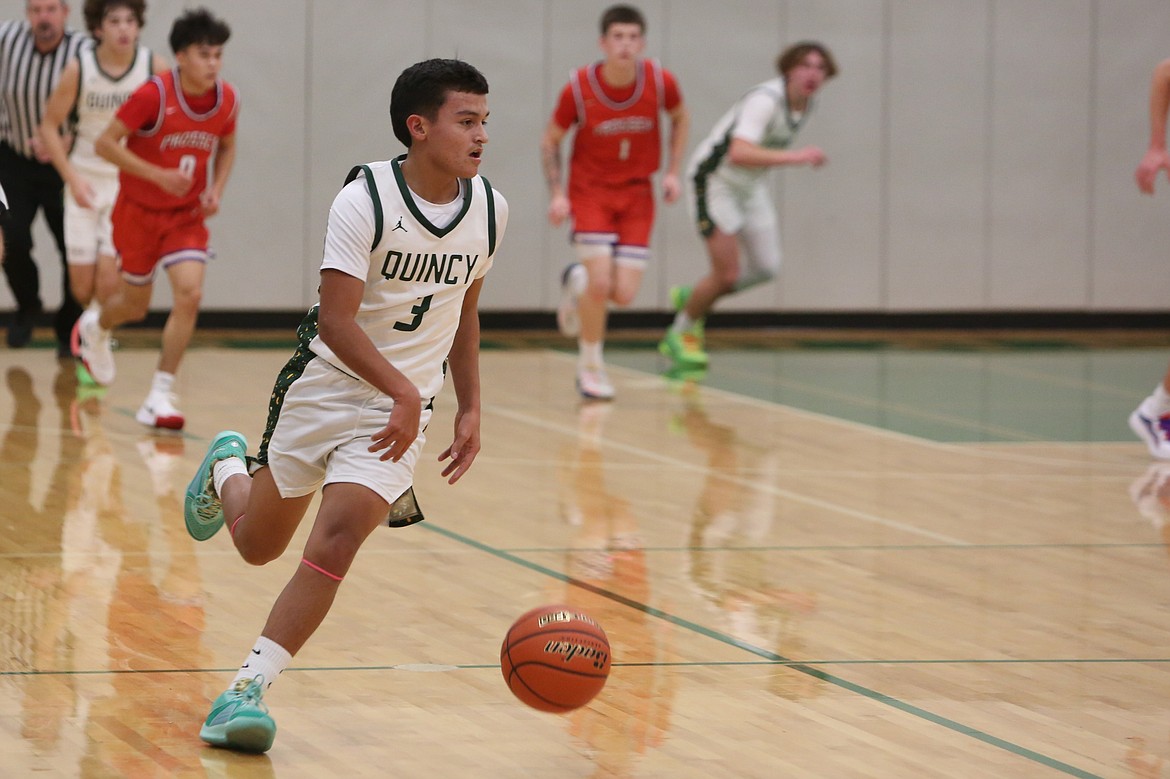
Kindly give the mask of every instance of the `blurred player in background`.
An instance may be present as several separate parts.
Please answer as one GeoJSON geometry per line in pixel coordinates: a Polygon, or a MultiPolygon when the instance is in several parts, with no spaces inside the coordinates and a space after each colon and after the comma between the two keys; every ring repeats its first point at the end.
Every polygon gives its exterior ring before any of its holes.
{"type": "Polygon", "coordinates": [[[800,42],[785,49],[776,61],[779,76],[753,87],[719,121],[692,155],[688,170],[698,228],[706,244],[711,270],[691,287],[674,287],[670,294],[677,316],[658,348],[675,362],[676,367],[705,367],[708,362],[703,333],[704,318],[718,299],[769,280],[777,274],[781,261],[780,237],[766,174],[772,167],[806,165],[820,168],[828,159],[822,150],[813,146],[789,150],[813,106],[813,95],[839,71],[831,54],[820,42],[800,42]]]}
{"type": "Polygon", "coordinates": [[[111,298],[81,315],[77,327],[78,353],[95,382],[107,386],[116,377],[110,330],[121,324],[144,319],[148,311],[156,268],[161,266],[169,275],[174,301],[163,330],[161,354],[149,393],[136,415],[138,422],[152,427],[182,429],[185,419],[178,409],[174,387],[175,375],[195,327],[209,252],[205,218],[216,214],[234,163],[238,100],[235,88],[220,78],[224,46],[231,33],[227,24],[202,9],[185,12],[174,22],[169,39],[178,68],[150,80],[128,99],[96,142],[97,153],[120,168],[120,187],[112,216],[114,245],[120,258],[121,276],[111,298]]]}
{"type": "Polygon", "coordinates": [[[667,166],[662,185],[664,200],[672,204],[680,195],[679,169],[685,152],[689,117],[674,76],[653,60],[643,59],[645,23],[642,13],[629,5],[615,5],[602,15],[600,46],[605,59],[573,71],[541,140],[542,162],[550,193],[549,220],[556,227],[572,216],[572,239],[577,259],[562,275],[562,297],[557,311],[558,325],[564,335],[578,338],[577,388],[585,398],[609,400],[615,393],[604,366],[603,354],[608,304],[626,306],[636,297],[650,252],[649,243],[654,217],[654,198],[651,177],[660,167],[661,149],[659,114],[669,114],[671,129],[667,166]],[[560,143],[572,126],[576,124],[567,193],[560,158],[560,143]]]}
{"type": "Polygon", "coordinates": [[[145,15],[145,0],[86,0],[84,11],[86,25],[97,44],[83,47],[76,58],[67,63],[49,100],[39,130],[44,150],[65,183],[65,238],[70,288],[82,308],[96,298],[99,302],[110,296],[118,281],[110,218],[118,188],[118,168],[96,154],[94,143],[129,96],[153,75],[167,71],[167,62],[138,42],[145,15]],[[75,120],[76,130],[72,151],[68,150],[61,133],[75,120]]]}
{"type": "MultiPolygon", "coordinates": [[[[1157,176],[1160,171],[1165,172],[1170,178],[1170,155],[1167,151],[1167,114],[1170,109],[1170,59],[1165,59],[1156,66],[1152,75],[1149,100],[1150,139],[1148,147],[1135,173],[1136,180],[1140,191],[1153,196],[1157,176]]],[[[1144,441],[1154,457],[1161,459],[1170,459],[1170,367],[1152,392],[1129,417],[1129,425],[1138,437],[1144,441]]]]}

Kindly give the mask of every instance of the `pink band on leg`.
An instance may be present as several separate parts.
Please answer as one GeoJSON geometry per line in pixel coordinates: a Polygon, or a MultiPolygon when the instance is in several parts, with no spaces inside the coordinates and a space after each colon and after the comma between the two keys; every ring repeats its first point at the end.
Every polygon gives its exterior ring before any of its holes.
{"type": "Polygon", "coordinates": [[[329,578],[340,583],[343,579],[343,576],[338,576],[313,563],[306,558],[302,558],[301,563],[329,578]]]}
{"type": "Polygon", "coordinates": [[[228,528],[230,536],[234,538],[236,528],[240,521],[244,518],[245,514],[242,514],[237,518],[230,524],[228,528]]]}

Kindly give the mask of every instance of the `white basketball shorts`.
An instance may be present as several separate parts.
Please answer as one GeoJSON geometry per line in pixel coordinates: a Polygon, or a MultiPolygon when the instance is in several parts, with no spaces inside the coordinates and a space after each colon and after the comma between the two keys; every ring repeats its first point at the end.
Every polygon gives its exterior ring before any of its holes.
{"type": "Polygon", "coordinates": [[[707,177],[703,194],[693,193],[688,199],[693,210],[692,216],[698,224],[704,216],[725,234],[737,236],[744,251],[744,267],[741,271],[741,279],[754,281],[775,276],[781,265],[781,248],[779,231],[775,208],[765,180],[746,188],[733,186],[716,175],[707,177]]]}
{"type": "MultiPolygon", "coordinates": [[[[425,430],[432,413],[425,399],[418,436],[399,462],[379,459],[382,452],[370,452],[371,435],[385,427],[393,406],[393,400],[370,385],[343,372],[320,357],[308,362],[302,374],[289,385],[280,406],[268,445],[267,462],[281,496],[287,498],[306,495],[329,483],[356,483],[367,487],[391,504],[412,485],[414,470],[425,442],[425,430]]],[[[279,379],[276,392],[282,390],[279,379]]]]}
{"type": "Polygon", "coordinates": [[[118,190],[118,177],[86,176],[94,190],[94,208],[83,208],[78,204],[69,188],[65,187],[64,212],[64,226],[67,262],[72,265],[94,265],[99,255],[114,256],[115,252],[112,239],[111,215],[118,190]]]}

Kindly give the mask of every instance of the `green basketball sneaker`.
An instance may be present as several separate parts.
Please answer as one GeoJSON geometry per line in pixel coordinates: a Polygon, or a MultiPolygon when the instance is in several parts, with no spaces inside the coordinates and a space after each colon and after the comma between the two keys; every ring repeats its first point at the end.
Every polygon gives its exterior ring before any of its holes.
{"type": "Polygon", "coordinates": [[[184,514],[187,530],[194,539],[201,541],[211,538],[225,522],[221,501],[214,489],[212,472],[216,462],[232,457],[237,457],[245,461],[247,443],[243,436],[233,431],[222,431],[212,441],[196,474],[187,487],[184,504],[184,514]]]}
{"type": "Polygon", "coordinates": [[[677,366],[701,367],[706,366],[709,361],[708,355],[704,349],[702,331],[696,327],[681,333],[672,330],[668,331],[658,346],[660,352],[671,359],[677,366]]]}
{"type": "Polygon", "coordinates": [[[672,286],[669,291],[669,295],[672,307],[675,312],[681,311],[684,308],[692,293],[692,287],[686,286],[672,286]]]}
{"type": "Polygon", "coordinates": [[[271,748],[276,734],[276,725],[262,699],[264,691],[264,676],[258,676],[252,679],[240,679],[230,688],[219,695],[212,705],[211,710],[200,731],[200,738],[205,742],[214,746],[246,752],[262,753],[271,748]]]}

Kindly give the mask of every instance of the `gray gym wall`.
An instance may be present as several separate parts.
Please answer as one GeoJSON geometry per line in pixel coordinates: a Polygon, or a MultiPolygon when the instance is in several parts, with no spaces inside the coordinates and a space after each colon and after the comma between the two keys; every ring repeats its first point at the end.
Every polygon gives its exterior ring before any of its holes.
{"type": "MultiPolygon", "coordinates": [[[[1157,198],[1140,196],[1131,176],[1146,146],[1149,75],[1156,62],[1170,55],[1170,4],[1164,0],[645,0],[639,4],[648,18],[648,53],[676,73],[693,117],[691,148],[744,89],[773,75],[773,61],[783,45],[805,37],[821,40],[835,52],[843,73],[827,85],[800,140],[826,150],[829,166],[773,173],[785,258],[780,281],[724,302],[725,309],[820,311],[1166,310],[1170,297],[1170,181],[1160,178],[1157,198]]],[[[387,107],[392,81],[407,64],[431,56],[458,56],[480,67],[491,83],[490,145],[482,171],[510,202],[509,230],[481,299],[484,311],[553,310],[561,267],[571,257],[566,230],[549,227],[537,142],[569,69],[598,57],[598,17],[609,2],[586,0],[206,0],[233,27],[224,73],[242,92],[238,158],[221,213],[210,222],[217,258],[209,272],[204,300],[206,310],[296,310],[313,303],[327,207],[352,164],[402,153],[390,130],[387,107]]],[[[683,203],[660,207],[651,266],[633,309],[665,310],[668,286],[692,280],[707,264],[683,203]]],[[[144,41],[169,57],[166,36],[173,18],[192,2],[150,0],[144,41]]],[[[40,224],[36,243],[47,305],[55,304],[60,276],[50,239],[40,224]]],[[[170,305],[166,281],[156,284],[155,308],[170,305]]],[[[8,1],[8,17],[23,15],[24,2],[8,1]]],[[[73,0],[72,25],[81,28],[80,0],[73,0]]],[[[11,309],[12,298],[4,287],[0,308],[11,309]]]]}

